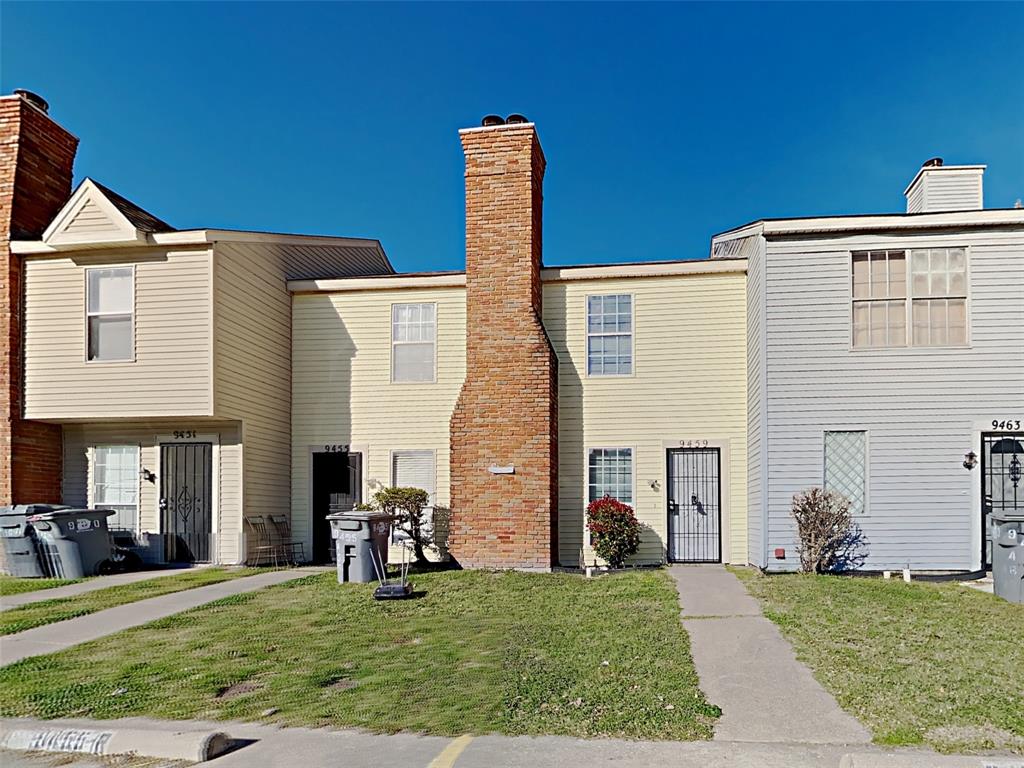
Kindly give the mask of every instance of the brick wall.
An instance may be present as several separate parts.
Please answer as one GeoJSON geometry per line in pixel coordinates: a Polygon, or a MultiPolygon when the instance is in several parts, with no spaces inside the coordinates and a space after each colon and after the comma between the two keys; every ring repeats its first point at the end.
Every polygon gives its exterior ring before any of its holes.
{"type": "Polygon", "coordinates": [[[452,519],[449,547],[453,557],[464,567],[548,570],[554,562],[557,509],[557,360],[541,323],[541,256],[542,188],[545,160],[533,125],[516,125],[461,131],[466,167],[467,376],[450,422],[452,519]],[[514,474],[492,474],[490,466],[514,466],[514,474]]]}
{"type": "Polygon", "coordinates": [[[37,239],[70,196],[73,163],[78,141],[40,110],[19,96],[0,96],[0,505],[24,502],[59,502],[61,497],[61,431],[59,425],[20,420],[22,389],[22,328],[23,266],[21,258],[10,253],[9,239],[37,239]]]}

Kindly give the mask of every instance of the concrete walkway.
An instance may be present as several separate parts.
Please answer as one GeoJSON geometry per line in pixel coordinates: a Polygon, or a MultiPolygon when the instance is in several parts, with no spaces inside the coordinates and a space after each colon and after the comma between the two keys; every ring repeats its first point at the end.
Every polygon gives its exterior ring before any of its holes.
{"type": "Polygon", "coordinates": [[[140,581],[183,573],[200,568],[206,568],[212,566],[201,565],[148,570],[100,576],[65,586],[38,590],[10,595],[0,597],[0,610],[6,610],[41,601],[73,597],[100,589],[134,583],[140,581]]]}
{"type": "Polygon", "coordinates": [[[864,744],[870,742],[870,734],[858,721],[841,710],[834,698],[823,689],[806,666],[798,661],[792,648],[773,623],[762,615],[759,603],[747,593],[741,582],[722,566],[673,566],[670,571],[676,581],[680,597],[683,625],[691,637],[692,653],[702,688],[710,701],[722,708],[723,714],[716,727],[714,739],[722,741],[781,742],[811,744],[864,744]]]}
{"type": "Polygon", "coordinates": [[[0,638],[0,666],[10,664],[30,656],[51,653],[200,606],[225,597],[249,592],[307,576],[324,572],[325,568],[298,568],[268,572],[177,592],[122,605],[84,616],[35,628],[0,638]]]}
{"type": "MultiPolygon", "coordinates": [[[[255,723],[186,721],[174,722],[135,718],[110,721],[66,720],[43,722],[24,719],[0,721],[5,725],[21,728],[84,728],[111,732],[123,728],[152,730],[154,739],[183,728],[224,731],[239,744],[237,750],[203,763],[220,768],[274,768],[297,765],[307,768],[380,768],[385,765],[412,768],[575,768],[586,766],[620,768],[834,768],[1020,768],[1023,759],[1004,756],[975,757],[944,755],[921,749],[884,749],[873,745],[801,744],[708,741],[698,742],[663,742],[555,737],[462,736],[454,739],[410,734],[379,735],[352,729],[338,730],[278,727],[255,723]]],[[[54,765],[54,757],[39,758],[23,753],[0,751],[0,764],[7,768],[54,765]]],[[[107,764],[94,757],[75,757],[61,756],[62,763],[80,768],[101,768],[107,764]]]]}

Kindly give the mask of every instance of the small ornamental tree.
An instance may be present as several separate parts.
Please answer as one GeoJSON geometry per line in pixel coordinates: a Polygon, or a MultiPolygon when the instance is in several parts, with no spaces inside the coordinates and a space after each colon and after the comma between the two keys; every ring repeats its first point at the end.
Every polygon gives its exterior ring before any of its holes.
{"type": "Polygon", "coordinates": [[[587,525],[595,552],[613,568],[621,568],[627,558],[636,553],[639,547],[641,527],[636,518],[632,507],[607,495],[590,503],[587,508],[587,525]]]}
{"type": "Polygon", "coordinates": [[[422,562],[426,562],[425,548],[433,544],[433,532],[429,525],[429,521],[425,519],[424,510],[429,505],[429,494],[426,490],[410,487],[386,487],[375,493],[373,498],[376,508],[385,513],[398,518],[397,527],[409,535],[415,557],[422,562]]]}
{"type": "Polygon", "coordinates": [[[844,496],[833,491],[814,487],[794,495],[792,503],[792,515],[796,522],[799,536],[798,552],[803,572],[820,574],[857,567],[858,561],[864,559],[856,553],[863,541],[860,531],[853,518],[850,501],[844,496]]]}

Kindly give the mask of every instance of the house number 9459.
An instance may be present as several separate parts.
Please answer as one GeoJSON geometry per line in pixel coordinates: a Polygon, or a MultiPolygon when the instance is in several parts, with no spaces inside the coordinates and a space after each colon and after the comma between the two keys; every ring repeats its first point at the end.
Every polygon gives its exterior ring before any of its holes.
{"type": "Polygon", "coordinates": [[[1013,431],[1019,431],[1021,428],[1021,420],[1007,419],[1005,420],[994,420],[991,422],[992,428],[996,430],[1013,431]]]}

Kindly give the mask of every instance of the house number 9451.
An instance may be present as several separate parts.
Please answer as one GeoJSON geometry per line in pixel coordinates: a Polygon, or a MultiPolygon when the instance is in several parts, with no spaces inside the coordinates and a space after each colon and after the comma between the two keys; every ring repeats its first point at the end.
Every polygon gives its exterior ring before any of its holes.
{"type": "Polygon", "coordinates": [[[195,438],[197,434],[196,430],[175,430],[173,434],[174,439],[188,439],[195,438]]]}

